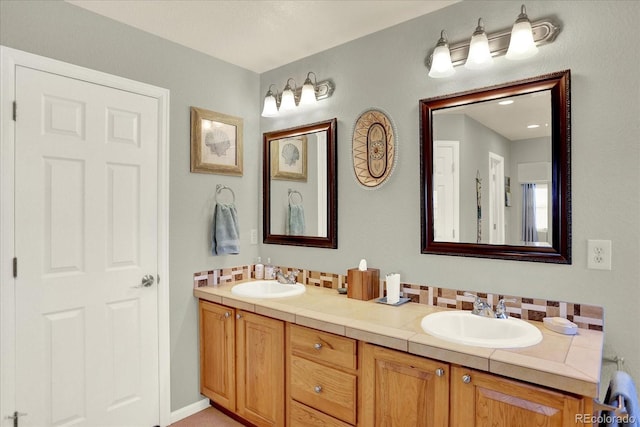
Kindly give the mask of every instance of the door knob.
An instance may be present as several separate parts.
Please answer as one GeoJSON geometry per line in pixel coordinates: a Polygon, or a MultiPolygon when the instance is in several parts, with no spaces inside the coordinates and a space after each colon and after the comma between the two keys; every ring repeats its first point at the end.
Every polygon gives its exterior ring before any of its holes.
{"type": "Polygon", "coordinates": [[[471,382],[471,376],[469,375],[463,375],[462,379],[463,383],[468,384],[471,382]]]}
{"type": "Polygon", "coordinates": [[[155,281],[155,279],[153,275],[148,274],[144,276],[143,277],[141,281],[141,286],[144,287],[149,287],[153,285],[155,281]]]}
{"type": "Polygon", "coordinates": [[[436,369],[435,372],[436,376],[441,377],[445,375],[445,373],[444,369],[440,368],[436,369]]]}
{"type": "Polygon", "coordinates": [[[136,288],[149,287],[153,285],[155,281],[155,279],[153,275],[148,274],[144,276],[143,277],[140,284],[136,286],[132,286],[132,288],[136,288]]]}

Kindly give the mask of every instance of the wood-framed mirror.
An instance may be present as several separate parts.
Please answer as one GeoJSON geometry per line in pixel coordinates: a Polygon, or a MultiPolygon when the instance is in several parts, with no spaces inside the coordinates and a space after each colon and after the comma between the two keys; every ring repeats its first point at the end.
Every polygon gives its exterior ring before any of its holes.
{"type": "Polygon", "coordinates": [[[337,118],[329,120],[287,129],[263,133],[263,243],[337,249],[337,118]]]}
{"type": "Polygon", "coordinates": [[[480,257],[571,264],[571,173],[570,70],[509,83],[420,101],[421,163],[421,253],[480,257]]]}

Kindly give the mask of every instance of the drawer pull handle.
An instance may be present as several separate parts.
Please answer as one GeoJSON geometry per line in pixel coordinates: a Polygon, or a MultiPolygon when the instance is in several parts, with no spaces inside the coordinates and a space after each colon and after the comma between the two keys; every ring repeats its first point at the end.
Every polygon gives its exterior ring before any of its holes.
{"type": "Polygon", "coordinates": [[[224,315],[225,318],[229,318],[230,316],[230,312],[225,312],[224,315]]]}
{"type": "Polygon", "coordinates": [[[317,393],[321,393],[322,391],[322,386],[318,385],[314,387],[314,391],[317,393]]]}
{"type": "Polygon", "coordinates": [[[236,314],[236,319],[241,319],[242,317],[242,315],[240,314],[236,314]]]}
{"type": "Polygon", "coordinates": [[[314,347],[316,350],[320,350],[322,348],[322,344],[320,343],[316,343],[315,342],[314,347]]]}
{"type": "Polygon", "coordinates": [[[462,379],[463,383],[468,384],[471,382],[471,376],[469,375],[463,375],[462,379]]]}
{"type": "Polygon", "coordinates": [[[436,369],[435,372],[436,376],[440,377],[444,376],[445,372],[444,369],[440,368],[436,369]]]}

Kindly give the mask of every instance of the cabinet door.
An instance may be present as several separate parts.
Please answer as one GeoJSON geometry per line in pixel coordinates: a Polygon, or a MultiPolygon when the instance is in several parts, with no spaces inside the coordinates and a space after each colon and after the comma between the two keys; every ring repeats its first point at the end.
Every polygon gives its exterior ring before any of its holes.
{"type": "Polygon", "coordinates": [[[285,361],[284,322],[247,312],[238,311],[236,317],[237,400],[238,414],[258,426],[284,426],[285,420],[285,373],[284,369],[285,361]]]}
{"type": "Polygon", "coordinates": [[[235,374],[235,341],[234,310],[230,308],[200,300],[199,304],[200,324],[200,389],[201,393],[222,406],[234,412],[236,403],[235,374]]]}
{"type": "Polygon", "coordinates": [[[508,427],[516,426],[521,427],[563,427],[580,425],[577,414],[583,414],[582,399],[543,388],[517,382],[487,373],[475,371],[461,367],[453,367],[451,379],[452,383],[451,410],[452,426],[467,427],[477,426],[508,427]]]}
{"type": "Polygon", "coordinates": [[[363,403],[363,426],[405,426],[444,427],[448,425],[449,391],[449,365],[444,363],[381,347],[365,344],[363,355],[363,403]]]}

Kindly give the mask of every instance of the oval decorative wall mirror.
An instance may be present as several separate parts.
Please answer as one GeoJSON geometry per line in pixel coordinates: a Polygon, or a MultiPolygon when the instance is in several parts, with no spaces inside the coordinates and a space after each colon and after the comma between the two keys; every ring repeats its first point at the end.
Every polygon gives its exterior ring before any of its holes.
{"type": "Polygon", "coordinates": [[[421,253],[484,257],[571,264],[570,123],[570,74],[569,70],[497,86],[420,101],[421,155],[421,253]]]}

